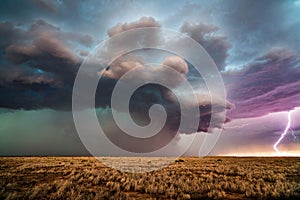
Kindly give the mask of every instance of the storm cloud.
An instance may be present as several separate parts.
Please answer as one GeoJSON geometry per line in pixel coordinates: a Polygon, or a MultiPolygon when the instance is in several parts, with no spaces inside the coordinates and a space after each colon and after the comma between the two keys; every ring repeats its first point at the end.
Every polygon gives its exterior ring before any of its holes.
{"type": "MultiPolygon", "coordinates": [[[[3,43],[3,56],[5,65],[1,66],[2,78],[0,89],[4,95],[0,99],[1,106],[6,108],[31,110],[36,109],[50,108],[60,110],[71,110],[71,105],[72,87],[77,71],[83,60],[79,55],[81,51],[74,50],[74,43],[83,48],[91,46],[93,40],[90,36],[66,31],[41,19],[35,21],[26,29],[19,28],[12,23],[6,22],[2,24],[1,34],[13,37],[9,43],[3,43]],[[16,99],[11,99],[13,94],[19,97],[16,99]]],[[[132,69],[140,68],[143,71],[140,77],[135,77],[142,81],[146,80],[154,83],[158,80],[163,80],[170,83],[172,88],[178,88],[188,73],[188,66],[184,59],[175,56],[171,57],[166,57],[162,62],[161,66],[150,68],[150,70],[146,70],[142,59],[130,56],[122,56],[97,74],[102,75],[99,85],[105,85],[104,89],[97,88],[96,99],[96,107],[111,107],[111,97],[114,87],[118,81],[123,81],[124,86],[129,85],[132,80],[119,80],[124,74],[132,69]],[[170,73],[165,66],[172,68],[174,72],[170,73]]],[[[172,92],[161,86],[153,84],[149,84],[141,88],[134,94],[130,103],[130,108],[135,119],[141,123],[146,123],[149,119],[148,110],[152,105],[157,104],[164,105],[169,115],[166,126],[173,137],[177,133],[180,122],[180,108],[176,98],[172,97],[172,92]]],[[[183,130],[178,131],[189,134],[198,131],[204,131],[208,133],[210,124],[212,128],[222,128],[217,114],[216,119],[212,119],[211,114],[211,106],[212,102],[207,100],[206,94],[201,95],[199,93],[197,102],[191,104],[185,109],[199,109],[201,116],[187,116],[185,117],[199,118],[198,128],[193,129],[187,125],[183,130]],[[214,124],[209,122],[214,120],[214,124]]],[[[128,23],[120,23],[108,30],[108,36],[111,37],[122,32],[137,28],[148,27],[161,27],[160,23],[152,17],[143,17],[136,21],[128,23]]],[[[145,32],[143,35],[133,36],[132,40],[136,42],[142,41],[151,44],[159,42],[161,39],[159,31],[154,34],[145,32]]],[[[218,112],[223,112],[231,107],[230,103],[224,103],[215,101],[216,105],[220,108],[218,112]]]]}
{"type": "Polygon", "coordinates": [[[202,23],[197,24],[193,24],[186,22],[185,22],[181,28],[181,32],[188,34],[188,35],[202,45],[214,61],[219,69],[222,70],[225,68],[226,63],[226,59],[228,56],[228,51],[231,47],[231,44],[228,42],[227,37],[216,34],[219,29],[217,26],[204,24],[202,23]]]}
{"type": "Polygon", "coordinates": [[[0,44],[2,60],[0,68],[1,74],[0,89],[2,94],[0,100],[0,107],[16,109],[40,109],[47,108],[69,110],[70,106],[73,82],[77,71],[83,59],[74,51],[74,43],[84,47],[92,46],[93,40],[91,36],[70,32],[64,31],[60,28],[45,21],[40,19],[35,21],[26,29],[18,26],[13,23],[8,21],[0,23],[0,44]],[[19,98],[14,98],[15,95],[19,98]]]}
{"type": "MultiPolygon", "coordinates": [[[[225,100],[225,101],[214,96],[211,100],[209,94],[198,92],[196,95],[197,100],[193,102],[193,91],[186,91],[182,94],[184,102],[180,102],[170,89],[158,84],[146,84],[135,91],[131,98],[130,105],[131,113],[137,121],[142,121],[141,123],[146,124],[150,122],[148,114],[150,107],[155,104],[159,104],[164,106],[168,115],[166,123],[168,127],[169,132],[174,135],[178,132],[189,134],[202,131],[205,132],[209,132],[214,128],[221,128],[223,123],[222,118],[222,114],[226,109],[230,109],[234,106],[225,100]],[[182,114],[185,118],[190,118],[193,122],[193,118],[199,121],[198,127],[189,127],[189,124],[185,124],[181,130],[178,130],[182,114]],[[195,116],[189,111],[194,109],[199,109],[200,116],[195,116]],[[180,109],[180,103],[184,103],[185,106],[183,110],[180,109]],[[215,111],[212,115],[212,104],[216,107],[215,111]]],[[[142,79],[141,81],[149,81],[155,83],[163,80],[166,83],[170,86],[175,89],[180,86],[183,80],[185,79],[188,72],[188,65],[183,59],[177,56],[171,56],[164,59],[161,65],[154,67],[149,67],[143,66],[143,63],[134,64],[129,60],[124,61],[122,56],[121,60],[117,60],[110,67],[98,72],[105,78],[98,84],[104,86],[103,92],[108,92],[106,82],[109,80],[114,80],[119,79],[127,72],[133,69],[139,71],[138,75],[120,80],[118,81],[122,81],[122,91],[130,91],[126,88],[131,86],[132,82],[142,79]],[[166,66],[171,67],[174,71],[169,71],[166,66]]],[[[97,98],[100,98],[104,95],[97,95],[97,98]]],[[[113,90],[113,86],[109,88],[113,90]]],[[[228,117],[225,121],[229,121],[228,117]]],[[[101,94],[101,89],[99,91],[101,94]]]]}
{"type": "Polygon", "coordinates": [[[228,98],[235,103],[236,108],[229,112],[229,115],[234,118],[254,117],[269,114],[267,113],[289,110],[300,105],[300,78],[300,72],[299,68],[300,62],[300,55],[289,49],[283,48],[275,48],[258,58],[248,65],[241,71],[231,72],[224,75],[227,84],[228,98]]]}
{"type": "MultiPolygon", "coordinates": [[[[242,126],[236,129],[228,128],[222,135],[220,145],[213,154],[221,154],[228,149],[234,152],[240,149],[258,151],[266,147],[272,151],[272,143],[277,139],[286,121],[286,111],[300,106],[299,38],[300,26],[299,1],[256,1],[242,0],[214,1],[204,0],[200,2],[194,0],[174,2],[170,0],[158,1],[74,1],[70,0],[60,1],[37,0],[21,1],[2,0],[0,8],[0,93],[1,143],[0,154],[8,155],[37,154],[79,154],[86,151],[78,145],[68,141],[64,134],[70,132],[72,138],[77,135],[71,118],[72,90],[77,72],[84,60],[98,43],[106,39],[137,28],[150,27],[173,29],[189,36],[202,45],[217,65],[224,80],[228,100],[236,106],[218,99],[216,95],[212,100],[208,94],[205,81],[192,65],[185,60],[171,58],[162,53],[156,63],[168,65],[182,75],[166,76],[165,68],[160,65],[147,65],[148,60],[143,58],[148,52],[134,56],[124,56],[104,66],[96,63],[98,71],[95,70],[95,76],[102,75],[95,97],[100,120],[117,140],[119,129],[111,117],[111,98],[113,89],[118,82],[122,83],[124,88],[129,87],[132,81],[154,81],[163,77],[172,84],[171,90],[156,84],[146,84],[134,92],[129,107],[131,116],[138,125],[145,126],[150,123],[149,110],[152,105],[158,104],[163,105],[169,115],[163,131],[166,135],[165,141],[169,141],[170,137],[179,137],[177,132],[189,134],[180,134],[181,138],[193,136],[188,123],[179,130],[180,117],[181,113],[179,103],[172,91],[180,91],[183,78],[187,78],[197,90],[197,99],[184,108],[199,109],[202,116],[187,115],[188,119],[199,119],[197,131],[210,132],[208,125],[212,115],[211,108],[215,103],[221,113],[213,113],[216,117],[231,108],[226,115],[233,120],[223,126],[238,125],[243,122],[249,122],[269,117],[264,123],[256,123],[252,126],[242,126]],[[266,122],[274,118],[275,112],[283,112],[277,126],[265,126],[266,122]],[[141,76],[124,80],[121,77],[134,68],[140,72],[141,76]],[[51,116],[58,119],[61,123],[42,116],[51,116]],[[187,62],[187,69],[183,67],[182,61],[187,62]]],[[[162,41],[159,31],[154,34],[149,32],[139,36],[135,35],[124,43],[128,42],[155,45],[162,41]]],[[[181,91],[187,105],[191,94],[181,91]]],[[[121,52],[123,44],[121,40],[113,47],[121,52]]],[[[220,128],[217,118],[211,121],[213,127],[220,128]]],[[[154,146],[159,147],[161,141],[158,137],[154,146]]],[[[110,148],[106,150],[107,155],[113,155],[110,148]]],[[[190,155],[197,151],[197,145],[190,155]]],[[[291,143],[283,142],[287,147],[291,143]]],[[[298,130],[299,125],[293,127],[298,130]]],[[[292,144],[298,145],[299,141],[292,144]]]]}

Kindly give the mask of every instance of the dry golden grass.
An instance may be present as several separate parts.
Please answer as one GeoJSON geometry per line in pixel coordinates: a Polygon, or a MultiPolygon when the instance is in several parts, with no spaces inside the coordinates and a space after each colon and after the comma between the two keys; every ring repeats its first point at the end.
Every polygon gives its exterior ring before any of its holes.
{"type": "MultiPolygon", "coordinates": [[[[221,157],[187,158],[181,158],[180,162],[176,162],[165,168],[156,171],[144,173],[126,173],[106,167],[93,157],[0,157],[0,199],[300,199],[300,158],[243,158],[221,157]]],[[[133,158],[139,161],[144,160],[149,166],[153,164],[152,158],[133,158]]],[[[131,158],[120,157],[117,160],[121,162],[131,158]]]]}

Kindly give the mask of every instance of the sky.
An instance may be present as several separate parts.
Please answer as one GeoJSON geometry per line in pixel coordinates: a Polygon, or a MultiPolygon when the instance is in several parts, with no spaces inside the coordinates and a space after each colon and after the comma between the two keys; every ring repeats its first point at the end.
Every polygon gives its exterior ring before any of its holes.
{"type": "MultiPolygon", "coordinates": [[[[75,78],[80,67],[88,57],[89,53],[101,42],[133,28],[150,27],[166,28],[187,35],[203,46],[214,61],[223,79],[227,97],[225,108],[227,119],[222,128],[221,136],[209,155],[278,155],[273,146],[278,140],[285,129],[288,121],[288,112],[291,112],[291,126],[278,146],[283,155],[300,155],[300,0],[274,1],[229,0],[225,1],[173,1],[169,0],[143,1],[128,0],[116,1],[27,0],[29,1],[3,0],[0,5],[0,155],[89,155],[88,150],[84,146],[77,133],[72,116],[72,94],[75,78]]],[[[201,76],[195,72],[191,64],[171,55],[146,51],[139,54],[127,54],[107,68],[101,68],[98,73],[102,75],[101,83],[106,86],[96,94],[96,112],[100,122],[109,133],[109,137],[119,140],[115,133],[120,132],[113,121],[110,102],[112,90],[123,74],[135,66],[144,68],[144,62],[138,57],[148,55],[150,60],[172,65],[173,69],[179,71],[197,87],[202,98],[207,89],[202,87],[201,76]]],[[[211,134],[206,123],[212,116],[203,114],[208,105],[206,101],[199,101],[196,106],[200,111],[201,121],[194,132],[185,127],[179,130],[182,134],[178,134],[178,105],[166,89],[156,85],[147,85],[139,90],[132,98],[132,116],[141,124],[149,122],[147,111],[155,103],[166,105],[168,116],[166,124],[156,141],[169,141],[169,135],[178,137],[171,148],[179,149],[193,136],[197,137],[206,134],[211,134]]],[[[157,67],[150,73],[142,74],[137,80],[152,81],[160,74],[166,73],[164,68],[157,67]]],[[[166,76],[172,87],[181,89],[180,77],[166,76]]],[[[197,155],[200,149],[197,142],[186,151],[185,155],[197,155]]],[[[119,155],[123,153],[108,147],[102,149],[103,155],[119,155]]],[[[159,42],[159,32],[149,36],[151,43],[159,42]]],[[[142,143],[132,149],[143,151],[146,146],[142,143]]],[[[157,148],[165,142],[156,145],[148,144],[148,148],[157,148]]],[[[123,117],[123,110],[117,110],[123,117]]]]}

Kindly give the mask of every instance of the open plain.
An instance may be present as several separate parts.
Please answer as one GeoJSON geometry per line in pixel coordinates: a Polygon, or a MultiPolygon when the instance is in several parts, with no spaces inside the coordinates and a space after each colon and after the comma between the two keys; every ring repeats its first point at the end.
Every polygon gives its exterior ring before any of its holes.
{"type": "MultiPolygon", "coordinates": [[[[93,157],[0,157],[0,199],[300,199],[300,158],[296,157],[207,157],[200,158],[190,157],[180,158],[166,167],[153,171],[142,173],[130,173],[110,168],[93,157]]],[[[135,158],[117,157],[102,157],[102,161],[117,160],[125,164],[127,160],[136,160],[136,166],[141,165],[151,168],[159,160],[163,160],[168,158],[159,158],[139,157],[135,158]]]]}

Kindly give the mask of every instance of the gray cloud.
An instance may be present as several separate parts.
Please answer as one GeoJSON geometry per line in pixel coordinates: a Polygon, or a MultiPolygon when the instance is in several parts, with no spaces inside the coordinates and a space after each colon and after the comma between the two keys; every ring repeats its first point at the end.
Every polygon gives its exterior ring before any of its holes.
{"type": "Polygon", "coordinates": [[[264,55],[256,59],[241,71],[224,74],[224,78],[227,83],[228,98],[236,104],[236,109],[229,112],[229,115],[235,118],[252,117],[259,116],[274,112],[289,110],[300,105],[300,91],[299,87],[300,81],[300,69],[299,71],[300,55],[286,48],[275,48],[272,49],[264,55]]]}
{"type": "Polygon", "coordinates": [[[0,39],[2,59],[0,68],[1,74],[0,89],[1,93],[0,106],[10,108],[17,109],[21,108],[26,109],[35,109],[46,108],[63,109],[65,110],[70,108],[72,89],[73,82],[77,71],[82,61],[73,50],[75,44],[87,46],[91,45],[91,40],[90,36],[82,35],[78,33],[66,32],[55,26],[50,24],[43,20],[36,20],[26,29],[18,27],[11,22],[4,22],[0,23],[0,31],[1,39],[0,39]],[[11,99],[13,96],[19,96],[16,98],[11,99]]]}
{"type": "Polygon", "coordinates": [[[46,33],[53,36],[53,37],[64,42],[76,42],[84,46],[89,47],[94,43],[93,39],[90,35],[77,33],[78,32],[70,32],[64,31],[60,28],[49,23],[42,19],[39,19],[34,22],[30,27],[27,34],[31,37],[37,37],[42,34],[46,33]]]}
{"type": "Polygon", "coordinates": [[[185,22],[181,28],[181,32],[188,34],[188,35],[202,45],[209,54],[213,59],[219,69],[222,70],[224,69],[226,63],[226,59],[228,56],[228,51],[231,47],[231,44],[228,42],[227,37],[218,35],[217,32],[219,29],[217,26],[204,24],[202,23],[197,24],[193,24],[186,22],[185,22]]]}
{"type": "Polygon", "coordinates": [[[80,65],[80,61],[77,56],[68,47],[63,44],[58,40],[49,35],[44,33],[36,40],[30,45],[10,45],[6,50],[5,57],[9,60],[14,64],[21,64],[26,63],[30,66],[47,72],[51,72],[60,77],[64,79],[69,77],[74,76],[77,70],[80,65]]]}
{"type": "Polygon", "coordinates": [[[3,22],[0,22],[0,47],[2,52],[4,49],[4,48],[13,43],[20,43],[24,41],[24,39],[28,39],[25,35],[24,31],[17,27],[11,22],[7,21],[3,22]]]}
{"type": "MultiPolygon", "coordinates": [[[[152,105],[157,104],[163,105],[167,111],[168,117],[166,124],[171,135],[176,135],[180,122],[181,115],[192,120],[196,119],[199,123],[196,129],[189,124],[185,124],[179,132],[189,134],[201,131],[209,132],[214,128],[221,128],[223,123],[221,114],[225,112],[226,109],[231,109],[233,104],[213,96],[211,100],[209,95],[201,92],[197,93],[196,101],[192,100],[193,91],[184,91],[181,96],[181,99],[185,102],[179,102],[175,95],[168,89],[163,86],[155,84],[159,82],[164,82],[174,88],[180,87],[188,72],[188,67],[186,62],[181,58],[177,56],[166,57],[163,61],[161,66],[144,66],[143,63],[132,60],[132,56],[127,57],[125,56],[108,67],[99,72],[103,77],[111,79],[119,79],[127,72],[134,69],[138,71],[138,76],[131,76],[118,81],[122,81],[122,91],[127,91],[132,86],[133,82],[137,81],[154,83],[154,84],[147,84],[144,86],[139,88],[133,95],[130,102],[130,106],[133,116],[137,118],[138,121],[144,121],[149,123],[148,111],[152,105]],[[200,113],[200,116],[193,116],[191,110],[199,109],[200,113]],[[164,65],[168,66],[178,73],[168,70],[164,65]],[[216,106],[215,113],[212,113],[212,105],[216,106]],[[182,114],[178,103],[180,103],[182,107],[183,113],[182,114]]],[[[105,82],[100,82],[100,86],[102,84],[106,85],[105,82]]],[[[117,111],[122,112],[122,110],[117,111]]]]}
{"type": "Polygon", "coordinates": [[[218,22],[222,27],[233,47],[232,47],[229,60],[231,65],[243,65],[249,62],[268,50],[269,49],[275,46],[287,46],[294,49],[299,52],[299,37],[297,36],[299,32],[299,17],[298,13],[299,7],[295,5],[295,1],[272,1],[264,0],[255,2],[244,0],[239,1],[229,0],[230,1],[216,3],[216,7],[218,8],[214,14],[218,22]]]}
{"type": "Polygon", "coordinates": [[[2,65],[0,68],[0,85],[7,85],[15,83],[13,82],[18,82],[24,84],[30,84],[28,85],[35,84],[46,84],[58,87],[62,87],[62,82],[53,77],[50,73],[42,73],[35,70],[29,67],[22,67],[11,65],[13,66],[8,66],[2,65]],[[5,68],[9,67],[9,71],[5,68]]]}
{"type": "MultiPolygon", "coordinates": [[[[105,77],[115,79],[119,79],[124,75],[131,70],[137,70],[140,72],[138,77],[134,77],[135,79],[154,82],[154,83],[162,80],[172,86],[175,87],[181,84],[181,83],[188,72],[188,66],[186,62],[181,58],[177,56],[171,56],[164,58],[161,64],[159,64],[156,66],[144,66],[145,64],[142,56],[138,56],[128,55],[124,55],[119,58],[112,63],[107,67],[99,72],[98,74],[105,77]],[[169,68],[173,69],[175,71],[170,72],[169,68]]],[[[131,82],[133,78],[127,75],[123,80],[130,79],[131,82]]]]}
{"type": "MultiPolygon", "coordinates": [[[[5,57],[14,65],[20,66],[25,65],[29,69],[24,71],[17,67],[15,69],[16,73],[12,76],[6,76],[6,83],[10,83],[9,87],[5,84],[1,85],[0,91],[9,94],[1,98],[1,105],[5,107],[18,109],[19,108],[31,109],[40,108],[50,108],[68,110],[70,107],[73,81],[82,60],[72,49],[72,42],[77,42],[78,44],[89,45],[89,40],[83,35],[63,31],[58,27],[50,24],[43,20],[37,20],[25,31],[21,33],[23,41],[8,45],[5,50],[5,57]],[[19,98],[18,102],[9,100],[12,92],[18,93],[19,98]],[[28,72],[32,73],[31,77],[28,72]]],[[[148,109],[154,104],[160,104],[166,106],[167,111],[170,116],[167,124],[168,130],[172,128],[172,135],[176,135],[176,127],[180,122],[180,110],[178,106],[177,99],[172,97],[171,92],[162,86],[150,84],[143,87],[132,97],[131,107],[132,111],[138,120],[143,121],[148,121],[148,109]]],[[[113,89],[117,81],[127,72],[137,66],[144,70],[143,60],[129,56],[122,56],[108,67],[99,72],[103,77],[100,81],[99,85],[105,85],[104,90],[98,87],[96,97],[96,107],[110,107],[110,100],[113,89]]],[[[164,66],[160,66],[151,68],[142,72],[140,77],[138,77],[141,81],[146,80],[156,83],[156,79],[163,80],[170,82],[173,87],[178,87],[188,72],[188,67],[186,63],[182,58],[176,57],[169,57],[162,61],[162,65],[167,65],[178,73],[171,74],[164,66]]],[[[199,127],[195,130],[202,131],[209,131],[210,120],[214,121],[211,126],[220,128],[219,116],[216,114],[216,119],[212,119],[211,114],[211,105],[213,102],[207,100],[206,95],[199,95],[198,102],[193,102],[185,109],[199,109],[202,115],[199,120],[199,127]]],[[[108,31],[108,35],[112,36],[123,31],[141,27],[155,27],[160,26],[158,21],[150,17],[142,17],[140,20],[130,23],[119,24],[108,31]]],[[[139,39],[135,36],[131,39],[134,41],[141,41],[153,43],[160,40],[159,31],[154,34],[138,35],[139,39]],[[150,40],[145,36],[150,36],[150,40]]],[[[214,102],[220,108],[218,112],[222,112],[232,106],[228,103],[224,105],[220,102],[214,102]]],[[[125,88],[130,85],[130,81],[135,81],[138,79],[131,79],[126,81],[122,80],[125,88]]],[[[188,124],[185,129],[180,131],[188,134],[192,133],[188,124]]],[[[7,25],[9,31],[17,31],[12,27],[7,25]]],[[[199,118],[199,116],[190,116],[194,118],[199,118]]],[[[5,67],[1,69],[5,72],[5,67]]],[[[131,42],[129,41],[119,41],[122,42],[131,42]]]]}

